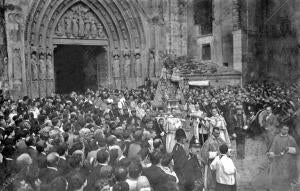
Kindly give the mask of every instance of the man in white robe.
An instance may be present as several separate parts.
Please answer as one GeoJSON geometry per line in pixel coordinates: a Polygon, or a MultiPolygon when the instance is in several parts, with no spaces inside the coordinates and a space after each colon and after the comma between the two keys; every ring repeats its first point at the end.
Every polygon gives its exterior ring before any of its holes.
{"type": "Polygon", "coordinates": [[[219,147],[220,155],[216,157],[213,161],[210,166],[211,170],[216,172],[216,186],[215,191],[236,191],[236,168],[232,160],[232,159],[227,156],[228,150],[228,145],[224,144],[219,147]]]}
{"type": "Polygon", "coordinates": [[[211,134],[214,127],[218,127],[220,130],[220,138],[224,140],[229,147],[231,146],[230,138],[227,129],[227,125],[225,120],[223,116],[219,114],[217,108],[213,108],[212,111],[212,115],[214,115],[210,118],[205,118],[205,119],[210,121],[211,126],[210,131],[211,134]]]}

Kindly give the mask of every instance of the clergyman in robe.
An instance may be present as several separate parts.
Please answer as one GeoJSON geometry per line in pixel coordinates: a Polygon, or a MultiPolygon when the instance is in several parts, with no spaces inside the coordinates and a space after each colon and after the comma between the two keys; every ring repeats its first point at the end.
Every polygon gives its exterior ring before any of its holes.
{"type": "Polygon", "coordinates": [[[283,126],[281,129],[281,133],[275,136],[273,142],[269,151],[269,156],[271,160],[270,173],[269,175],[271,180],[270,185],[270,191],[278,191],[289,190],[290,185],[297,177],[297,166],[296,162],[297,156],[297,147],[296,142],[294,138],[288,134],[289,128],[288,126],[283,126]]]}
{"type": "Polygon", "coordinates": [[[214,190],[214,189],[216,185],[216,175],[214,171],[213,173],[209,167],[212,162],[216,156],[217,157],[219,154],[219,149],[220,145],[225,144],[227,143],[220,137],[220,130],[218,127],[214,127],[212,131],[212,135],[207,139],[203,146],[201,150],[201,159],[204,164],[205,164],[204,181],[204,186],[206,190],[214,190]]]}

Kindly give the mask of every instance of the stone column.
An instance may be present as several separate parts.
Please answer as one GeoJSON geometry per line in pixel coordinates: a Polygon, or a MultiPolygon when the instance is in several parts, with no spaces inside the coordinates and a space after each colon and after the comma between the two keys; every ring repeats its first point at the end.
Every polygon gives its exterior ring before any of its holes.
{"type": "Polygon", "coordinates": [[[120,53],[118,52],[114,52],[112,56],[113,56],[112,61],[112,74],[114,81],[114,88],[120,89],[121,87],[121,79],[120,62],[120,53]]]}
{"type": "Polygon", "coordinates": [[[233,69],[237,71],[242,72],[243,68],[243,65],[246,60],[245,58],[246,44],[246,35],[242,29],[241,24],[241,0],[233,0],[232,18],[233,24],[233,69]]]}
{"type": "Polygon", "coordinates": [[[51,96],[51,94],[55,93],[55,89],[54,72],[54,66],[53,53],[53,49],[51,48],[46,51],[46,94],[47,96],[51,96]]]}
{"type": "Polygon", "coordinates": [[[8,79],[7,72],[8,72],[7,63],[7,46],[5,30],[5,20],[4,9],[4,5],[2,1],[0,1],[0,76],[1,82],[0,86],[1,88],[4,87],[4,81],[5,83],[8,79]]]}
{"type": "Polygon", "coordinates": [[[37,48],[33,46],[31,47],[30,48],[28,62],[28,66],[27,68],[28,72],[28,76],[30,76],[28,80],[30,81],[30,95],[32,98],[36,98],[39,97],[39,71],[38,73],[39,68],[38,59],[38,55],[37,48]]]}
{"type": "Polygon", "coordinates": [[[124,62],[123,69],[124,67],[123,73],[124,79],[123,77],[124,81],[124,87],[130,88],[131,86],[132,88],[132,80],[130,80],[131,78],[131,55],[130,51],[126,50],[123,51],[124,62]]]}

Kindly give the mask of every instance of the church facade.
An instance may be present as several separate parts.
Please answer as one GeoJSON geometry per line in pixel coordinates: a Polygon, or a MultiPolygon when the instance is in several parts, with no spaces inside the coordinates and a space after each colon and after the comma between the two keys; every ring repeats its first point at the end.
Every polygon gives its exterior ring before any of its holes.
{"type": "MultiPolygon", "coordinates": [[[[173,11],[174,7],[178,12],[182,2],[157,1],[149,5],[147,1],[141,2],[130,0],[62,0],[14,0],[5,2],[2,6],[4,10],[5,30],[2,31],[6,37],[6,53],[2,77],[3,86],[11,90],[15,96],[29,95],[33,97],[41,97],[50,95],[54,92],[64,93],[66,89],[58,87],[61,84],[76,80],[80,83],[84,81],[83,87],[92,83],[96,86],[123,88],[127,87],[132,88],[142,85],[146,77],[155,78],[159,76],[162,65],[159,57],[166,53],[167,46],[173,47],[171,51],[179,56],[186,55],[187,50],[186,45],[187,38],[186,15],[186,9],[182,8],[180,16],[173,12],[165,13],[165,11],[173,11]],[[76,64],[78,59],[86,59],[81,61],[89,64],[84,68],[76,64]],[[71,73],[67,73],[66,68],[73,69],[71,73]],[[145,11],[145,7],[152,7],[150,11],[145,11]],[[67,63],[72,67],[61,66],[67,63]],[[79,67],[83,72],[74,70],[79,67]],[[76,59],[76,53],[82,54],[76,59]],[[172,26],[164,27],[170,22],[172,26]],[[86,78],[77,80],[81,76],[86,78]],[[69,50],[64,52],[61,50],[69,50]]],[[[75,83],[74,89],[78,88],[75,83]]]]}
{"type": "Polygon", "coordinates": [[[243,82],[254,80],[269,74],[281,78],[283,66],[294,74],[285,76],[289,78],[297,76],[299,55],[298,51],[299,43],[297,23],[297,9],[300,5],[294,0],[282,6],[278,0],[270,0],[266,3],[256,0],[160,0],[10,0],[1,2],[0,51],[1,66],[0,75],[2,88],[10,90],[12,95],[16,98],[26,95],[33,97],[39,97],[48,96],[55,92],[60,93],[66,93],[73,89],[82,91],[86,88],[106,87],[121,88],[134,88],[143,85],[145,78],[155,79],[159,77],[162,66],[162,58],[168,54],[185,57],[209,64],[213,63],[242,73],[243,82]],[[278,36],[277,33],[285,33],[278,36]],[[282,64],[287,60],[286,65],[282,64]]]}

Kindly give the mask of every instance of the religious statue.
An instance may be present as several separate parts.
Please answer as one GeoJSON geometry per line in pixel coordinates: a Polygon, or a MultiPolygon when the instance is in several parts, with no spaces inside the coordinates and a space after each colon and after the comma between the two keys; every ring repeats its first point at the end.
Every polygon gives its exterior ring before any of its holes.
{"type": "Polygon", "coordinates": [[[139,35],[138,37],[138,33],[137,36],[135,36],[134,40],[135,38],[135,42],[136,48],[139,48],[140,40],[139,35]]]}
{"type": "Polygon", "coordinates": [[[45,97],[47,93],[46,80],[47,70],[46,66],[47,68],[45,61],[45,57],[44,53],[40,53],[39,60],[39,70],[40,68],[39,72],[40,76],[39,85],[40,95],[41,97],[45,97]]]}
{"type": "Polygon", "coordinates": [[[14,49],[13,50],[12,64],[13,66],[13,78],[16,80],[21,80],[22,78],[22,63],[20,51],[20,48],[16,48],[14,49]]]}
{"type": "Polygon", "coordinates": [[[20,41],[21,39],[21,22],[23,21],[20,21],[21,17],[20,14],[16,13],[9,13],[8,16],[8,21],[11,25],[12,27],[10,31],[9,32],[9,36],[12,41],[20,41]]]}
{"type": "Polygon", "coordinates": [[[167,71],[166,67],[163,67],[161,71],[160,78],[161,79],[162,79],[166,80],[167,78],[167,71]]]}
{"type": "Polygon", "coordinates": [[[79,37],[84,37],[84,29],[85,25],[83,17],[83,15],[82,15],[80,16],[79,17],[79,22],[78,20],[79,25],[79,29],[78,34],[79,37]]]}
{"type": "Polygon", "coordinates": [[[115,54],[117,55],[114,55],[113,60],[113,77],[120,77],[120,62],[119,55],[115,54]]]}
{"type": "Polygon", "coordinates": [[[65,18],[65,22],[66,34],[67,37],[70,37],[72,33],[72,21],[70,16],[66,16],[65,18]]]}
{"type": "Polygon", "coordinates": [[[155,77],[155,57],[154,52],[151,51],[149,57],[149,77],[155,77]]]}
{"type": "Polygon", "coordinates": [[[125,54],[124,57],[125,62],[124,67],[124,73],[125,77],[130,77],[131,76],[130,73],[131,73],[130,70],[131,66],[130,68],[130,55],[129,54],[125,54]]]}
{"type": "Polygon", "coordinates": [[[73,16],[72,21],[72,29],[73,35],[74,37],[78,37],[79,30],[78,21],[77,17],[75,16],[73,16]]]}
{"type": "Polygon", "coordinates": [[[98,31],[96,23],[94,19],[92,20],[91,31],[91,36],[92,38],[96,38],[98,35],[98,31]]]}
{"type": "Polygon", "coordinates": [[[136,77],[142,77],[142,66],[140,58],[141,56],[138,52],[135,56],[135,67],[136,77]]]}
{"type": "Polygon", "coordinates": [[[104,31],[103,28],[102,24],[98,24],[98,30],[99,38],[105,38],[106,36],[104,31]]]}
{"type": "Polygon", "coordinates": [[[40,80],[45,80],[46,78],[46,69],[45,58],[44,53],[40,53],[39,60],[39,70],[40,68],[39,72],[40,76],[40,80]]]}
{"type": "Polygon", "coordinates": [[[63,36],[65,32],[64,25],[63,21],[61,20],[58,24],[56,28],[55,33],[57,36],[63,36]]]}
{"type": "Polygon", "coordinates": [[[36,52],[32,52],[31,55],[30,61],[31,67],[31,72],[32,80],[34,81],[38,80],[38,69],[39,69],[37,61],[36,52]]]}
{"type": "Polygon", "coordinates": [[[46,69],[47,73],[46,78],[47,79],[46,86],[46,92],[47,96],[52,95],[50,94],[54,92],[54,69],[52,61],[52,54],[50,53],[47,54],[46,63],[46,69]]]}
{"type": "Polygon", "coordinates": [[[4,62],[3,71],[3,75],[5,80],[8,80],[8,58],[6,57],[4,57],[3,64],[4,62]]]}
{"type": "Polygon", "coordinates": [[[47,54],[46,63],[46,68],[47,72],[46,79],[51,80],[53,80],[54,76],[54,68],[52,62],[52,56],[49,52],[49,54],[47,54]]]}
{"type": "Polygon", "coordinates": [[[87,13],[84,20],[85,26],[84,31],[84,35],[85,37],[89,37],[90,35],[91,27],[91,23],[90,18],[88,14],[87,13]]]}

